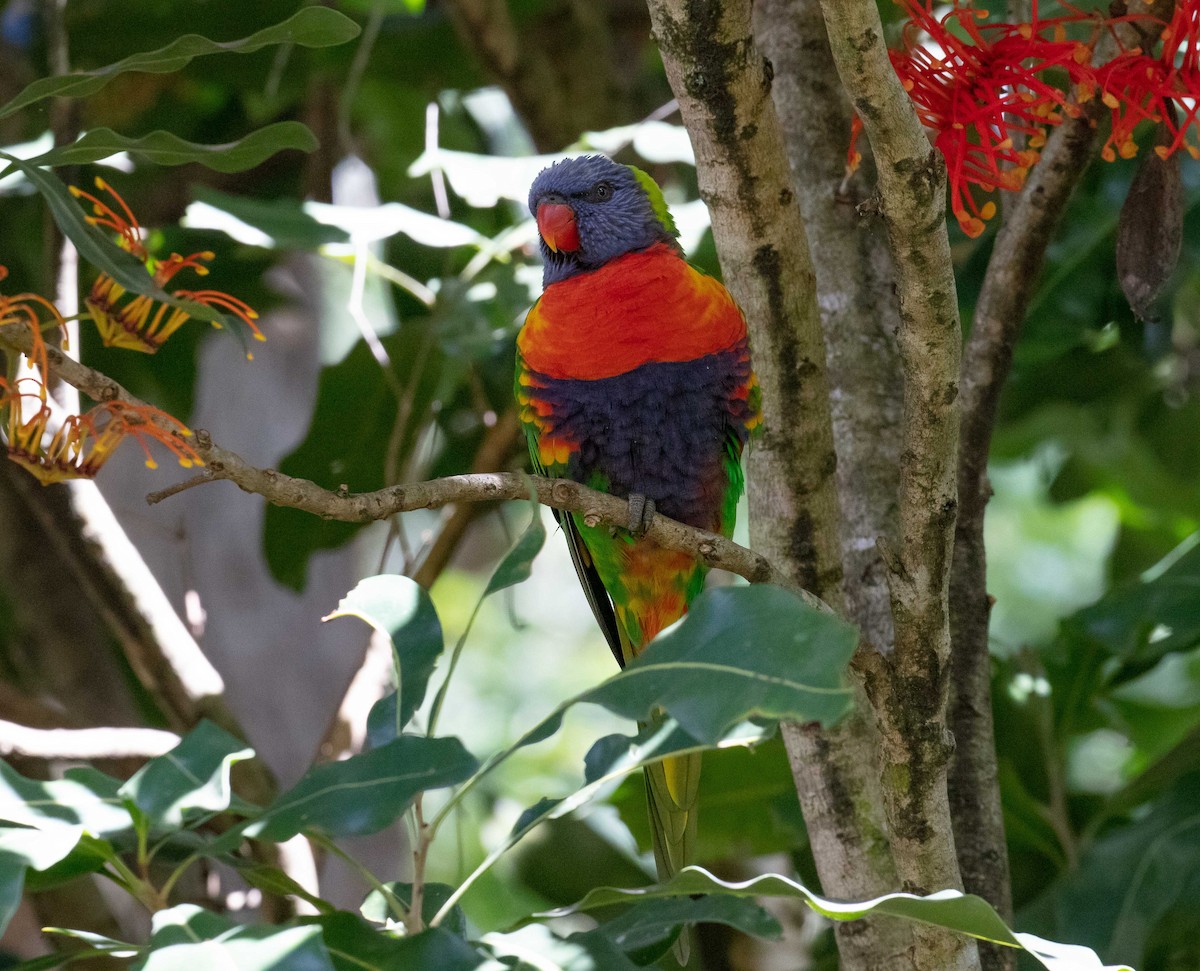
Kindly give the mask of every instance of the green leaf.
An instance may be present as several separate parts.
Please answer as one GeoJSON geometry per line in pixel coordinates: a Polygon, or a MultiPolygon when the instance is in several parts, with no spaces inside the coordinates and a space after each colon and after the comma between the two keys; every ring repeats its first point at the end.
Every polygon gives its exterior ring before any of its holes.
{"type": "Polygon", "coordinates": [[[329,8],[315,6],[304,8],[286,20],[239,40],[219,42],[194,34],[183,35],[168,45],[155,51],[138,53],[97,69],[38,79],[0,108],[0,120],[38,101],[53,97],[81,98],[94,94],[120,75],[131,72],[164,74],[180,70],[196,57],[216,53],[251,53],[271,45],[286,44],[317,48],[343,44],[358,35],[360,28],[349,18],[329,8]]]}
{"type": "Polygon", "coordinates": [[[85,133],[76,141],[27,160],[27,164],[45,167],[88,164],[121,152],[126,152],[158,165],[171,166],[196,162],[213,170],[226,173],[240,172],[257,166],[278,152],[291,149],[307,152],[314,151],[318,145],[316,138],[306,126],[296,121],[284,121],[265,126],[234,142],[212,145],[189,142],[167,131],[158,130],[136,138],[125,137],[108,128],[93,129],[85,133]]]}
{"type": "Polygon", "coordinates": [[[322,898],[313,894],[302,886],[293,878],[277,867],[266,864],[254,863],[243,865],[239,857],[234,856],[230,858],[236,866],[238,873],[248,884],[261,890],[279,896],[293,896],[301,898],[312,905],[321,913],[330,913],[336,910],[334,906],[322,898]]]}
{"type": "Polygon", "coordinates": [[[1195,772],[1182,778],[1141,817],[1125,825],[1112,827],[1087,848],[1075,869],[1065,874],[1020,915],[1041,933],[1070,937],[1110,957],[1145,967],[1147,943],[1154,933],[1168,925],[1178,905],[1193,902],[1200,896],[1200,773],[1195,772]]]}
{"type": "Polygon", "coordinates": [[[637,963],[642,963],[641,956],[668,949],[684,924],[717,923],[733,927],[746,934],[763,938],[778,939],[783,931],[775,917],[750,899],[724,895],[706,895],[698,898],[678,897],[645,900],[626,909],[615,918],[603,922],[593,933],[609,938],[637,963]]]}
{"type": "Polygon", "coordinates": [[[182,826],[184,813],[189,810],[213,812],[228,809],[232,798],[231,773],[233,763],[252,757],[255,753],[246,743],[205,719],[170,751],[149,761],[119,789],[119,794],[133,802],[146,816],[150,822],[175,827],[182,826]]]}
{"type": "Polygon", "coordinates": [[[399,734],[423,702],[429,680],[444,646],[441,624],[427,591],[410,578],[398,575],[380,575],[362,580],[341,601],[336,609],[325,620],[354,615],[389,638],[394,657],[396,679],[401,701],[399,716],[394,722],[393,737],[399,734]]]}
{"type": "Polygon", "coordinates": [[[332,960],[324,945],[319,927],[311,926],[293,927],[281,929],[269,926],[247,926],[228,931],[218,937],[193,943],[179,943],[151,950],[144,962],[135,965],[136,971],[194,971],[201,968],[227,968],[239,971],[334,971],[332,960]]]}
{"type": "Polygon", "coordinates": [[[484,597],[527,580],[531,574],[533,561],[544,546],[546,532],[542,522],[540,505],[531,499],[531,518],[529,524],[492,574],[484,591],[484,597]]]}
{"type": "Polygon", "coordinates": [[[128,290],[185,310],[194,318],[227,326],[229,322],[226,316],[202,304],[176,299],[160,288],[138,259],[117,245],[105,232],[88,222],[83,210],[60,179],[52,172],[0,151],[0,156],[22,172],[43,197],[57,226],[74,245],[82,257],[115,280],[128,290]]]}
{"type": "Polygon", "coordinates": [[[501,967],[481,954],[472,946],[444,928],[431,928],[412,937],[400,938],[377,930],[356,915],[340,912],[315,919],[323,930],[325,943],[337,971],[474,971],[501,971],[501,967]]]}
{"type": "Polygon", "coordinates": [[[767,585],[708,589],[693,604],[682,622],[664,632],[621,672],[578,698],[635,720],[645,720],[660,706],[700,743],[715,745],[733,725],[751,718],[832,724],[850,709],[853,695],[842,674],[858,642],[857,630],[834,615],[814,609],[784,589],[767,585]]]}
{"type": "Polygon", "coordinates": [[[173,945],[213,939],[239,927],[236,922],[225,916],[192,904],[181,904],[155,913],[152,917],[150,947],[160,949],[173,945]]]}
{"type": "MultiPolygon", "coordinates": [[[[396,902],[405,911],[409,908],[412,896],[412,883],[392,882],[371,891],[364,900],[359,909],[364,918],[375,923],[382,924],[394,918],[396,902]]],[[[454,888],[448,885],[439,883],[425,883],[422,910],[422,921],[427,925],[451,896],[454,888]]],[[[467,932],[466,918],[460,907],[454,907],[442,921],[440,926],[465,939],[467,932]]]]}
{"type": "Polygon", "coordinates": [[[934,925],[981,939],[1027,951],[1052,971],[1131,971],[1125,966],[1104,966],[1094,952],[1084,947],[1057,944],[1032,935],[1012,932],[988,903],[981,898],[952,890],[941,891],[924,897],[902,893],[889,894],[867,901],[851,903],[828,900],[813,893],[799,883],[777,874],[769,874],[742,882],[724,882],[700,867],[689,866],[667,882],[637,889],[596,888],[576,905],[540,915],[544,917],[559,917],[644,900],[689,897],[700,894],[729,894],[746,897],[788,897],[802,900],[816,911],[833,920],[846,921],[881,914],[934,925]]]}
{"type": "Polygon", "coordinates": [[[132,820],[118,793],[119,781],[90,768],[67,769],[63,779],[43,782],[26,779],[4,762],[0,761],[0,820],[49,831],[57,826],[78,827],[97,837],[130,830],[132,820]]]}
{"type": "Polygon", "coordinates": [[[581,933],[561,938],[542,925],[531,925],[510,933],[485,935],[484,942],[492,953],[505,960],[505,966],[511,967],[514,960],[520,971],[612,971],[638,971],[639,966],[633,963],[612,940],[597,933],[581,933]]]}
{"type": "Polygon", "coordinates": [[[141,950],[141,946],[121,941],[93,932],[68,928],[52,927],[45,927],[43,932],[58,935],[82,942],[88,946],[88,950],[94,954],[106,954],[120,958],[134,957],[141,950]]]}
{"type": "Polygon", "coordinates": [[[1167,557],[1136,581],[1118,586],[1093,605],[1080,611],[1074,619],[1088,634],[1126,662],[1141,665],[1150,663],[1170,652],[1187,650],[1200,644],[1200,610],[1196,591],[1200,584],[1200,533],[1195,533],[1167,557]]]}
{"type": "Polygon", "coordinates": [[[43,870],[56,864],[71,854],[83,835],[83,826],[55,822],[38,827],[22,825],[0,825],[0,937],[16,912],[24,889],[27,869],[43,870]]]}
{"type": "Polygon", "coordinates": [[[280,796],[245,832],[251,837],[277,841],[287,840],[307,828],[314,828],[334,836],[371,834],[385,827],[401,815],[419,792],[455,785],[473,774],[478,764],[457,738],[429,738],[405,735],[381,747],[341,761],[319,765],[310,770],[295,787],[280,796]]]}

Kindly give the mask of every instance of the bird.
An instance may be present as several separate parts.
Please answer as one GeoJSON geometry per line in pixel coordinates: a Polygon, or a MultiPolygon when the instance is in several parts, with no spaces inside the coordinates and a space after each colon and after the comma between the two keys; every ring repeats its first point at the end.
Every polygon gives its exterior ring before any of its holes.
{"type": "MultiPolygon", "coordinates": [[[[740,459],[748,439],[762,426],[761,393],[751,365],[745,317],[722,282],[687,263],[661,189],[647,173],[598,154],[563,159],[544,169],[532,183],[527,204],[536,222],[543,267],[543,292],[528,313],[518,335],[515,394],[535,473],[567,478],[629,501],[629,521],[621,528],[588,524],[581,515],[556,513],[588,602],[618,664],[624,668],[662,630],[682,617],[703,586],[707,567],[692,555],[662,547],[644,535],[656,514],[730,537],[744,483],[740,459]]],[[[696,835],[700,754],[687,754],[648,766],[645,774],[655,858],[660,879],[667,879],[691,861],[696,835]]]]}

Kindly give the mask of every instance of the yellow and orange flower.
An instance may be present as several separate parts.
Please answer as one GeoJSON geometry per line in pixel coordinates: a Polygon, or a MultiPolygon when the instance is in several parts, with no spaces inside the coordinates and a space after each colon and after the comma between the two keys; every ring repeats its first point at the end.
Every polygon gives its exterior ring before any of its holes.
{"type": "Polygon", "coordinates": [[[5,429],[9,458],[24,468],[45,485],[74,478],[93,478],[123,440],[131,435],[142,448],[149,468],[158,467],[149,450],[149,441],[154,440],[165,445],[185,468],[203,464],[203,460],[186,439],[192,434],[182,423],[154,407],[115,401],[102,403],[84,414],[67,416],[53,433],[50,428],[54,415],[47,398],[45,385],[37,378],[24,378],[12,384],[0,377],[0,411],[7,411],[5,429]],[[23,390],[21,385],[33,384],[36,390],[23,390]]]}
{"type": "MultiPolygon", "coordinates": [[[[144,295],[132,294],[106,274],[100,273],[85,301],[105,345],[153,353],[192,316],[185,308],[164,303],[144,295]]],[[[207,265],[215,256],[211,251],[203,251],[184,256],[176,253],[161,261],[150,256],[144,245],[142,228],[128,206],[116,191],[100,177],[94,182],[97,189],[112,198],[114,206],[86,191],[71,186],[71,194],[90,203],[92,214],[86,218],[94,225],[115,231],[118,235],[118,244],[142,262],[158,287],[165,287],[181,270],[188,269],[203,277],[209,273],[207,265]]],[[[176,290],[171,294],[175,298],[233,314],[249,327],[255,339],[262,341],[266,338],[255,323],[258,314],[242,300],[226,293],[214,290],[176,290]]]]}
{"type": "MultiPolygon", "coordinates": [[[[43,327],[53,325],[61,332],[64,342],[66,335],[65,323],[57,308],[46,298],[34,293],[22,293],[11,296],[0,293],[0,325],[25,324],[31,335],[33,346],[28,357],[32,366],[39,369],[43,375],[46,369],[46,349],[42,332],[43,327]],[[49,317],[43,322],[43,312],[49,317]]],[[[8,269],[0,264],[0,282],[8,277],[8,269]]]]}

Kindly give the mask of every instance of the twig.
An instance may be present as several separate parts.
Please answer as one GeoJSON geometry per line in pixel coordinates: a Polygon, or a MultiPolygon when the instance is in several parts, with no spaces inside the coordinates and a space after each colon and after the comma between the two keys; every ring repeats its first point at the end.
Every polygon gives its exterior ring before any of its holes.
{"type": "MultiPolygon", "coordinates": [[[[986,590],[986,557],[983,534],[984,514],[991,492],[987,476],[987,464],[1000,396],[1011,369],[1015,346],[1040,278],[1046,250],[1054,236],[1070,196],[1094,152],[1101,104],[1086,104],[1083,116],[1068,119],[1052,130],[1020,193],[1007,205],[982,284],[961,365],[961,418],[958,481],[959,504],[950,592],[953,645],[950,723],[956,742],[956,758],[950,774],[950,798],[965,889],[983,896],[1004,916],[1011,917],[1011,893],[995,754],[988,630],[991,603],[986,590]]],[[[1106,33],[1093,57],[1102,62],[1115,54],[1119,39],[1106,33]]],[[[1003,948],[997,956],[985,952],[985,967],[1012,967],[1003,948]]],[[[1136,23],[1120,25],[1127,47],[1139,43],[1136,23]]]]}
{"type": "Polygon", "coordinates": [[[0,756],[32,758],[42,760],[81,761],[104,760],[149,759],[163,754],[178,745],[179,736],[171,732],[147,728],[112,727],[69,729],[65,728],[49,729],[35,728],[0,719],[0,756]]]}

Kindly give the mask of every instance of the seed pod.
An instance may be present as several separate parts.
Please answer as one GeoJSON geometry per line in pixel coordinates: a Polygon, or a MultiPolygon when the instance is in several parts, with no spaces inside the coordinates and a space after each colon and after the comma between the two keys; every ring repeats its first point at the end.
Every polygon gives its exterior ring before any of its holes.
{"type": "Polygon", "coordinates": [[[1152,318],[1152,306],[1176,267],[1181,247],[1184,205],[1178,153],[1165,154],[1173,135],[1161,121],[1156,132],[1155,150],[1145,153],[1120,213],[1116,249],[1116,266],[1120,285],[1135,315],[1142,321],[1152,318]]]}

